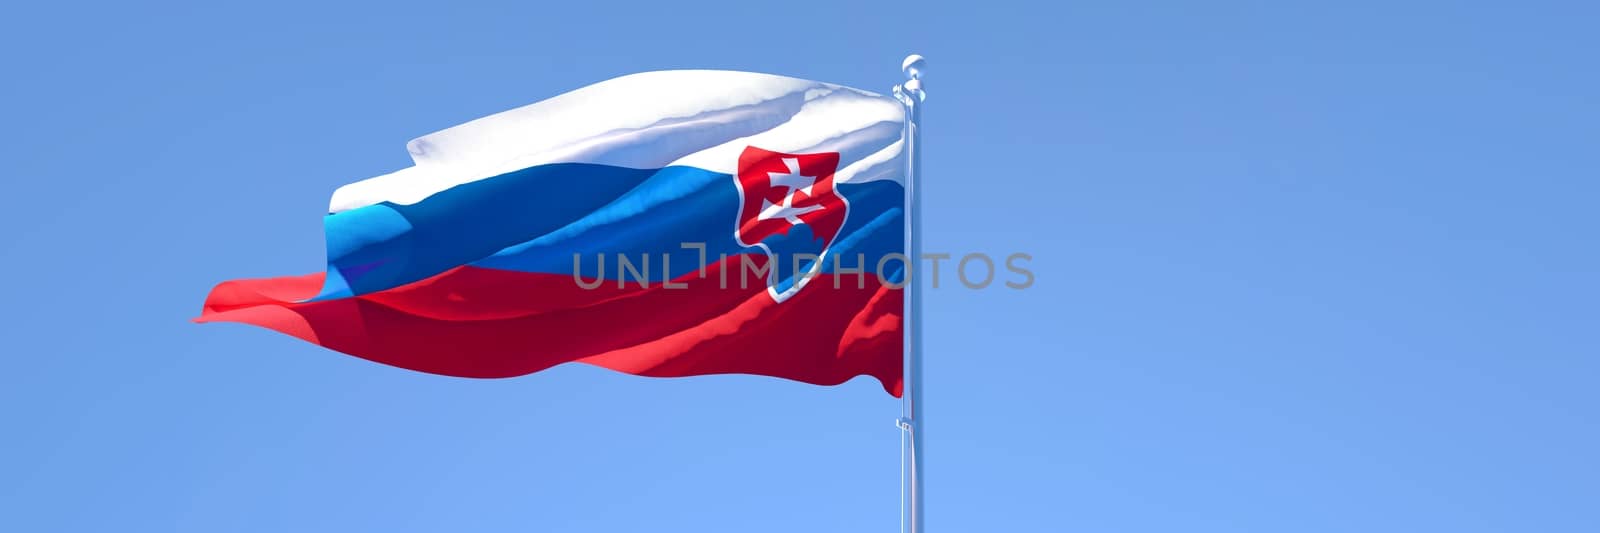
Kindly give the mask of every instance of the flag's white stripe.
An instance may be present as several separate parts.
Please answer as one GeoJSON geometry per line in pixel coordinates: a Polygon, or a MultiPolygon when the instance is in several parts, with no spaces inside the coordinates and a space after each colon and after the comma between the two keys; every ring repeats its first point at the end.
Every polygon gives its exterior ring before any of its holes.
{"type": "Polygon", "coordinates": [[[729,138],[716,146],[692,153],[673,161],[674,165],[691,166],[729,174],[736,172],[738,155],[749,145],[772,151],[792,153],[840,152],[840,168],[868,157],[900,140],[904,111],[896,101],[880,96],[847,89],[808,101],[797,112],[781,125],[749,135],[729,138]]]}
{"type": "Polygon", "coordinates": [[[900,103],[879,95],[835,85],[763,74],[720,71],[666,71],[636,74],[602,82],[537,103],[473,121],[413,140],[408,146],[417,166],[344,186],[334,193],[329,212],[338,212],[383,202],[413,204],[451,187],[542,164],[577,162],[637,168],[657,168],[674,165],[693,166],[716,172],[735,173],[739,153],[750,144],[772,151],[801,153],[837,150],[841,155],[838,179],[898,179],[898,172],[885,172],[898,162],[903,113],[900,103]]]}
{"type": "Polygon", "coordinates": [[[835,173],[835,183],[862,183],[881,180],[891,180],[904,184],[905,161],[902,156],[904,141],[897,137],[893,142],[874,153],[849,163],[841,163],[841,168],[835,173]]]}

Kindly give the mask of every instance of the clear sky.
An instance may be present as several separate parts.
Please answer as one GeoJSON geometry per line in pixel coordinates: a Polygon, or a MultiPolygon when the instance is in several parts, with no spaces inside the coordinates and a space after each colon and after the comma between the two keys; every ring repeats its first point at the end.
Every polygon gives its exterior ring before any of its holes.
{"type": "Polygon", "coordinates": [[[941,288],[927,297],[929,519],[932,531],[1255,532],[1594,532],[1600,522],[1600,327],[1596,203],[1600,195],[1600,73],[1594,2],[1089,2],[719,3],[330,3],[285,1],[245,6],[25,3],[1,15],[0,252],[6,281],[0,399],[0,531],[844,531],[889,532],[898,527],[898,403],[866,377],[831,389],[750,376],[654,380],[576,365],[498,382],[452,379],[379,366],[250,326],[189,324],[211,284],[222,279],[312,272],[322,269],[321,215],[335,186],[407,166],[407,139],[625,73],[677,67],[766,71],[884,91],[899,80],[899,59],[914,51],[929,57],[925,184],[928,251],[1032,254],[1037,283],[1030,290],[941,288]]]}

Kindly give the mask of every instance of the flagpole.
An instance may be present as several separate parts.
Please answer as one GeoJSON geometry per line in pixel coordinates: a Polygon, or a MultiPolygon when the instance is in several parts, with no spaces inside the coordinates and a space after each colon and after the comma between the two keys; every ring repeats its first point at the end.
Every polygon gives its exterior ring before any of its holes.
{"type": "MultiPolygon", "coordinates": [[[[908,165],[906,184],[906,245],[909,258],[906,271],[906,325],[904,341],[906,349],[903,372],[905,377],[902,398],[902,415],[897,424],[902,430],[903,440],[909,440],[909,461],[902,457],[902,529],[907,533],[924,533],[924,477],[925,413],[924,404],[922,312],[923,297],[922,282],[912,274],[922,255],[922,236],[920,154],[920,124],[922,102],[926,99],[921,79],[927,63],[922,56],[914,54],[904,58],[902,70],[908,80],[894,87],[894,96],[905,106],[907,119],[905,138],[908,165]]],[[[902,443],[902,453],[906,453],[907,445],[902,443]]]]}

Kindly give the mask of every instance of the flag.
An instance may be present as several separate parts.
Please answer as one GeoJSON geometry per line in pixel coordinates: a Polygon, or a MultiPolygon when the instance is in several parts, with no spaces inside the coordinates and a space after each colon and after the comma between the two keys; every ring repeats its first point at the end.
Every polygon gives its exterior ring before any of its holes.
{"type": "Polygon", "coordinates": [[[901,395],[905,217],[905,110],[894,98],[836,85],[744,71],[654,71],[616,78],[417,138],[407,145],[414,165],[335,190],[325,222],[327,269],[315,275],[225,281],[210,291],[197,322],[238,322],[264,327],[357,357],[427,373],[480,378],[515,377],[573,361],[633,374],[662,377],[741,373],[833,386],[859,375],[873,376],[893,396],[901,395]]]}

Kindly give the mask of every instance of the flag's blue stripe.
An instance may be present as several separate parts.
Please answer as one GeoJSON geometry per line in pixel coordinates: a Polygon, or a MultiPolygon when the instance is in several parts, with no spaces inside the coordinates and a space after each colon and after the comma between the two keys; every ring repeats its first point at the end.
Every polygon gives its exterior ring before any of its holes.
{"type": "Polygon", "coordinates": [[[330,273],[339,274],[345,288],[331,283],[324,291],[324,297],[373,292],[416,281],[490,255],[502,249],[558,229],[622,196],[657,171],[573,163],[537,166],[462,185],[437,193],[413,205],[383,203],[327,216],[325,225],[330,273]]]}
{"type": "MultiPolygon", "coordinates": [[[[328,216],[326,221],[330,274],[321,298],[370,293],[416,281],[465,264],[487,268],[571,275],[574,253],[582,255],[584,277],[618,278],[617,254],[624,254],[637,266],[649,255],[649,280],[683,276],[700,268],[700,251],[680,243],[704,244],[708,263],[722,255],[759,254],[763,250],[739,245],[732,236],[740,198],[731,176],[686,166],[646,170],[586,164],[559,164],[534,167],[458,186],[412,205],[380,204],[328,216]],[[603,276],[598,267],[597,253],[607,255],[603,276]]],[[[857,267],[857,253],[865,254],[869,273],[884,254],[902,252],[903,230],[901,211],[904,190],[895,182],[883,181],[839,187],[851,205],[851,212],[830,253],[842,255],[842,267],[857,267]]],[[[781,239],[766,242],[777,253],[818,253],[807,227],[802,224],[781,239]]],[[[825,270],[832,271],[832,261],[824,261],[825,270]]]]}
{"type": "MultiPolygon", "coordinates": [[[[507,249],[472,265],[481,267],[532,272],[571,274],[574,270],[574,253],[581,257],[579,272],[586,278],[618,279],[622,273],[618,267],[619,255],[626,257],[634,267],[642,267],[648,257],[647,279],[656,281],[683,276],[700,268],[702,245],[707,263],[719,261],[719,257],[766,253],[760,248],[742,246],[732,235],[740,201],[731,176],[687,167],[668,167],[623,198],[558,231],[507,249]]],[[[829,253],[841,255],[839,266],[850,270],[859,266],[858,253],[865,256],[869,273],[884,254],[903,251],[903,224],[900,216],[904,190],[895,182],[881,181],[858,185],[842,184],[839,191],[850,201],[851,213],[829,253]]],[[[780,270],[793,270],[792,254],[818,254],[821,250],[807,226],[794,227],[788,235],[767,240],[769,249],[791,258],[778,261],[780,270]]],[[[832,271],[834,262],[824,260],[824,272],[832,271]]]]}

